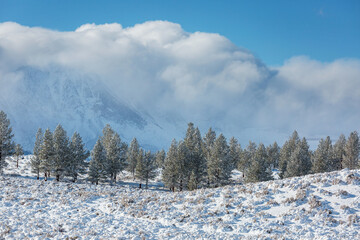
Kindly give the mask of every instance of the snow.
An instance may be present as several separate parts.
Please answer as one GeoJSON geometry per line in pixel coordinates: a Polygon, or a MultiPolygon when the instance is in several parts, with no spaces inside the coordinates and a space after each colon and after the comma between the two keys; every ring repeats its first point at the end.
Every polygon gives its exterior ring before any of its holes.
{"type": "MultiPolygon", "coordinates": [[[[139,189],[136,183],[131,183],[131,178],[126,177],[126,182],[119,181],[116,185],[105,184],[93,185],[81,179],[77,184],[65,180],[61,182],[37,180],[31,172],[28,164],[31,156],[26,156],[20,163],[19,170],[15,166],[15,161],[11,158],[7,158],[10,163],[0,178],[0,238],[11,239],[135,239],[286,239],[360,239],[360,170],[345,170],[252,184],[239,184],[211,189],[200,189],[196,191],[172,192],[166,191],[158,179],[151,183],[150,190],[139,189]]],[[[234,177],[241,174],[234,171],[234,177]]]]}

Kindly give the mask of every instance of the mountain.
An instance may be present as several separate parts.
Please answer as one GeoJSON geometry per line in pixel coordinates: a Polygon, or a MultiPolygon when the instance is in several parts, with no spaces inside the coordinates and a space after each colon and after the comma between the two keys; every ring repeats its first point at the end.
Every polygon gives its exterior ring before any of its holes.
{"type": "MultiPolygon", "coordinates": [[[[24,146],[27,151],[32,151],[36,132],[39,127],[54,130],[57,124],[61,124],[67,131],[70,138],[75,130],[80,133],[89,149],[93,146],[105,125],[109,123],[120,135],[124,141],[130,142],[133,137],[137,138],[144,148],[155,150],[166,146],[171,140],[172,128],[166,127],[167,131],[148,113],[144,111],[138,111],[129,103],[117,97],[98,79],[67,69],[54,66],[44,69],[30,67],[22,67],[13,72],[17,79],[10,92],[16,94],[0,95],[0,108],[6,112],[11,121],[15,136],[15,140],[24,146]]],[[[166,121],[161,124],[172,125],[166,121]]]]}

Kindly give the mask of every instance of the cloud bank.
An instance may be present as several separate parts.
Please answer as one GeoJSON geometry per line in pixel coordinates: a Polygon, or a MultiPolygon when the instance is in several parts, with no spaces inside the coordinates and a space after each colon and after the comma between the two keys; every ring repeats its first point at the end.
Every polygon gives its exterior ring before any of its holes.
{"type": "MultiPolygon", "coordinates": [[[[360,128],[360,59],[341,59],[325,63],[303,56],[297,56],[288,60],[280,67],[270,67],[265,65],[250,52],[236,46],[225,37],[217,34],[199,32],[189,33],[183,30],[179,24],[163,21],[152,21],[125,28],[116,23],[100,25],[86,24],[71,32],[60,32],[42,28],[22,26],[16,23],[8,22],[0,24],[0,94],[5,97],[12,94],[20,76],[14,73],[21,67],[28,66],[43,69],[49,69],[56,66],[92,76],[106,85],[118,99],[159,119],[164,118],[186,122],[191,121],[200,126],[203,133],[210,125],[229,136],[235,135],[245,145],[248,140],[261,141],[267,143],[277,140],[282,141],[296,128],[302,136],[311,137],[337,136],[360,128]]],[[[179,131],[185,131],[186,126],[179,131]]]]}

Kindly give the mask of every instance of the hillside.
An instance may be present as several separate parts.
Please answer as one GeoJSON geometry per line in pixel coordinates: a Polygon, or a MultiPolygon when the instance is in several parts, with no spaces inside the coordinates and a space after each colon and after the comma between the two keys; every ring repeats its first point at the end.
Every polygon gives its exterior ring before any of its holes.
{"type": "Polygon", "coordinates": [[[0,178],[0,239],[42,239],[46,238],[55,239],[192,239],[351,239],[359,239],[360,231],[360,170],[345,170],[334,172],[252,184],[228,186],[214,189],[202,189],[190,192],[169,192],[159,187],[154,187],[148,190],[142,190],[129,183],[121,182],[113,186],[106,184],[96,186],[82,181],[77,183],[36,180],[28,170],[29,155],[22,161],[19,169],[14,168],[14,161],[10,158],[11,163],[0,178]]]}

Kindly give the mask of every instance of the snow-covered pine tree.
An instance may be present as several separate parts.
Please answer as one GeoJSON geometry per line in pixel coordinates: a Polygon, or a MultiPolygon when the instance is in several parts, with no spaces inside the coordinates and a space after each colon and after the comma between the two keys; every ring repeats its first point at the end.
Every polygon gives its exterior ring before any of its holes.
{"type": "Polygon", "coordinates": [[[19,166],[19,162],[20,156],[23,156],[24,154],[24,152],[22,146],[20,144],[16,144],[15,148],[15,152],[14,154],[16,158],[16,165],[18,169],[19,166]]]}
{"type": "Polygon", "coordinates": [[[163,169],[164,167],[164,163],[166,155],[165,151],[163,148],[162,150],[157,152],[156,155],[156,166],[159,168],[163,169]]]}
{"type": "Polygon", "coordinates": [[[120,136],[113,130],[112,129],[108,123],[103,130],[103,133],[102,142],[106,152],[107,172],[111,180],[111,181],[116,182],[116,180],[118,173],[119,173],[125,169],[126,165],[126,155],[127,147],[126,143],[122,143],[120,136]]]}
{"type": "Polygon", "coordinates": [[[55,151],[54,148],[53,140],[53,136],[52,132],[48,129],[46,129],[40,149],[39,156],[41,160],[40,163],[40,168],[41,170],[44,174],[44,180],[47,181],[47,178],[50,177],[50,172],[51,172],[53,168],[52,169],[53,164],[55,151]]]}
{"type": "Polygon", "coordinates": [[[144,167],[145,169],[144,162],[144,150],[140,148],[140,149],[136,157],[137,161],[135,162],[137,162],[135,170],[135,177],[140,181],[139,186],[140,189],[141,187],[141,185],[144,180],[144,167]]]}
{"type": "Polygon", "coordinates": [[[171,191],[175,191],[175,187],[177,186],[177,181],[179,177],[177,162],[178,150],[178,144],[176,140],[174,139],[171,144],[169,149],[166,155],[164,163],[164,168],[162,174],[162,180],[164,183],[167,188],[168,186],[171,191]]]}
{"type": "Polygon", "coordinates": [[[237,167],[239,162],[240,162],[241,155],[242,149],[241,151],[241,146],[238,142],[234,137],[232,137],[229,142],[229,160],[231,164],[231,168],[234,169],[237,167]]]}
{"type": "Polygon", "coordinates": [[[53,160],[52,169],[55,175],[56,179],[56,181],[60,181],[60,178],[63,177],[66,166],[71,162],[70,160],[70,156],[69,139],[66,132],[60,124],[59,123],[53,134],[54,157],[53,160]]]}
{"type": "Polygon", "coordinates": [[[344,154],[345,156],[345,151],[346,139],[344,135],[342,133],[339,137],[339,138],[334,145],[333,150],[333,156],[331,166],[331,170],[334,171],[342,169],[342,165],[344,154]]]}
{"type": "Polygon", "coordinates": [[[106,153],[105,149],[102,144],[102,140],[98,139],[91,153],[91,159],[89,165],[89,169],[88,174],[89,180],[93,183],[98,184],[100,180],[106,180],[106,174],[107,176],[106,167],[106,153]]]}
{"type": "Polygon", "coordinates": [[[79,133],[75,132],[72,137],[70,143],[70,157],[65,169],[65,175],[72,178],[73,183],[77,180],[79,174],[84,174],[86,171],[87,164],[86,164],[85,160],[89,157],[90,153],[89,151],[85,149],[85,146],[81,137],[79,133]]]}
{"type": "Polygon", "coordinates": [[[280,152],[280,148],[277,143],[278,142],[274,142],[274,143],[266,148],[267,149],[268,159],[268,163],[270,164],[271,168],[278,168],[279,166],[280,152]]]}
{"type": "Polygon", "coordinates": [[[128,171],[132,173],[133,178],[135,179],[135,170],[137,163],[137,157],[139,153],[139,146],[138,142],[136,138],[134,138],[131,143],[127,154],[127,167],[128,171]]]}
{"type": "Polygon", "coordinates": [[[229,148],[227,144],[226,139],[223,135],[224,134],[220,134],[216,140],[212,149],[211,154],[210,161],[208,161],[208,171],[207,171],[209,179],[211,184],[216,186],[220,186],[224,184],[227,184],[230,178],[232,169],[232,163],[230,162],[229,153],[229,148]]]}
{"type": "Polygon", "coordinates": [[[309,150],[309,146],[305,138],[303,138],[297,145],[290,158],[287,164],[287,168],[284,174],[284,177],[289,177],[300,176],[308,174],[311,168],[311,158],[309,150]]]}
{"type": "Polygon", "coordinates": [[[343,168],[355,169],[360,167],[359,164],[359,155],[360,147],[359,136],[357,132],[355,131],[353,132],[351,132],[349,137],[346,143],[345,147],[345,151],[344,155],[343,162],[342,161],[343,168]]]}
{"type": "Polygon", "coordinates": [[[188,190],[192,191],[193,190],[197,189],[198,185],[198,183],[196,179],[195,173],[196,172],[192,171],[188,184],[188,190]]]}
{"type": "Polygon", "coordinates": [[[6,113],[2,111],[0,111],[0,174],[2,174],[3,170],[3,168],[7,166],[7,163],[5,159],[8,156],[12,155],[14,151],[14,147],[15,145],[12,139],[14,135],[12,133],[12,129],[10,125],[10,121],[7,117],[6,113]]]}
{"type": "MultiPolygon", "coordinates": [[[[211,152],[216,139],[216,135],[215,131],[212,130],[210,127],[208,131],[203,139],[203,151],[206,163],[206,170],[208,169],[208,164],[210,160],[211,156],[211,152]]],[[[210,184],[210,180],[208,175],[206,171],[207,185],[209,186],[210,184]]]]}
{"type": "Polygon", "coordinates": [[[245,176],[245,181],[248,182],[252,182],[267,181],[272,179],[271,170],[268,164],[267,163],[267,158],[268,158],[265,146],[264,146],[261,142],[253,155],[251,159],[250,165],[247,170],[245,176]]]}
{"type": "Polygon", "coordinates": [[[31,163],[30,161],[32,172],[35,173],[37,175],[37,179],[39,179],[39,177],[41,169],[41,162],[40,153],[41,147],[43,143],[43,133],[41,128],[39,128],[36,134],[35,144],[34,145],[33,152],[33,156],[31,159],[31,163]]]}
{"type": "Polygon", "coordinates": [[[203,151],[203,145],[200,132],[198,128],[194,128],[194,124],[189,122],[188,127],[184,141],[184,143],[187,149],[187,153],[188,155],[186,161],[186,167],[189,171],[184,172],[186,177],[187,177],[186,181],[188,182],[190,178],[191,172],[194,171],[196,179],[196,180],[199,184],[204,178],[206,174],[206,160],[203,151]]]}
{"type": "Polygon", "coordinates": [[[247,172],[249,167],[250,167],[251,161],[256,151],[257,147],[255,143],[251,141],[249,141],[249,143],[246,149],[244,149],[241,153],[240,161],[238,163],[237,169],[243,173],[243,177],[245,177],[245,173],[247,172]]]}
{"type": "Polygon", "coordinates": [[[179,189],[179,191],[181,191],[186,187],[187,187],[189,179],[191,174],[191,170],[188,166],[190,165],[189,161],[190,157],[189,149],[187,147],[184,141],[180,141],[178,145],[177,156],[175,160],[176,162],[176,170],[178,174],[177,185],[179,189]]]}
{"type": "Polygon", "coordinates": [[[297,145],[300,141],[297,131],[294,131],[292,135],[288,141],[286,141],[280,151],[279,167],[280,173],[280,177],[283,178],[287,168],[287,164],[293,152],[294,152],[297,145]]]}
{"type": "Polygon", "coordinates": [[[320,139],[318,147],[315,152],[313,157],[312,166],[312,172],[315,173],[321,173],[326,172],[331,170],[330,168],[332,161],[333,151],[331,139],[328,135],[324,141],[324,139],[320,139]]]}
{"type": "Polygon", "coordinates": [[[153,179],[156,175],[156,170],[155,157],[150,151],[146,151],[143,160],[143,179],[145,180],[146,188],[148,188],[148,184],[149,180],[153,179]]]}

